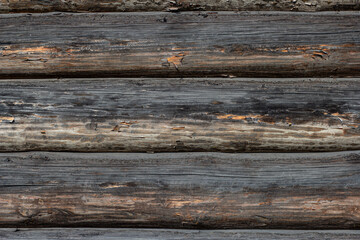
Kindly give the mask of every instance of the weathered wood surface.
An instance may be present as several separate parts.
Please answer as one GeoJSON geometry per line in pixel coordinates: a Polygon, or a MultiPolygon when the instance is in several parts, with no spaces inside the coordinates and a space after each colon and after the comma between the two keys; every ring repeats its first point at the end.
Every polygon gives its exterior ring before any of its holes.
{"type": "Polygon", "coordinates": [[[250,154],[212,153],[160,153],[156,154],[138,153],[52,153],[44,152],[0,153],[0,227],[86,227],[158,227],[181,228],[283,228],[306,229],[360,229],[360,150],[352,152],[318,153],[292,153],[274,154],[262,153],[250,154]]]}
{"type": "Polygon", "coordinates": [[[360,79],[215,79],[154,79],[52,79],[0,80],[0,151],[19,151],[42,150],[48,151],[153,152],[198,151],[251,152],[288,152],[360,150],[360,79]]]}
{"type": "Polygon", "coordinates": [[[76,14],[62,13],[40,14],[0,14],[0,77],[70,77],[74,76],[79,77],[111,76],[115,77],[158,76],[164,77],[189,76],[228,76],[251,77],[303,77],[360,76],[360,12],[324,13],[253,12],[185,13],[178,14],[170,13],[154,12],[150,13],[104,13],[76,14]]]}
{"type": "Polygon", "coordinates": [[[360,2],[357,0],[297,0],[293,1],[283,0],[274,1],[258,0],[169,0],[126,0],[128,1],[116,0],[57,0],[46,1],[40,0],[0,0],[0,13],[29,12],[49,12],[53,11],[68,12],[113,12],[136,11],[196,11],[200,10],[215,11],[272,11],[276,10],[285,11],[321,11],[344,10],[360,10],[360,2]]]}
{"type": "Polygon", "coordinates": [[[86,239],[91,240],[113,240],[117,239],[158,240],[212,240],[226,239],[263,240],[287,240],[291,239],[300,240],[356,240],[360,239],[360,232],[355,230],[329,230],[323,231],[305,230],[183,230],[161,229],[136,229],[130,228],[126,229],[102,228],[77,228],[73,229],[65,228],[56,228],[36,229],[32,228],[22,229],[14,229],[8,228],[6,229],[0,229],[0,239],[13,240],[30,239],[43,240],[82,240],[86,239]]]}

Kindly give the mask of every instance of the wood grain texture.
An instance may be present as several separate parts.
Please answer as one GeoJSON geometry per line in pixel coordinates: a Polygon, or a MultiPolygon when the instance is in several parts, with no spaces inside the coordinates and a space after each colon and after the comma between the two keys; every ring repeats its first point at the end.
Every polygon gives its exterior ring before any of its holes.
{"type": "Polygon", "coordinates": [[[295,153],[271,154],[265,153],[245,154],[217,153],[160,153],[156,154],[136,153],[54,153],[43,152],[0,153],[0,227],[155,227],[178,228],[282,228],[305,229],[360,229],[360,151],[352,152],[321,153],[295,153]]]}
{"type": "Polygon", "coordinates": [[[256,0],[167,0],[129,0],[125,1],[117,0],[53,0],[49,1],[37,0],[0,0],[0,13],[29,12],[49,12],[53,11],[68,12],[111,12],[144,11],[197,11],[201,10],[212,11],[272,11],[276,10],[285,11],[316,11],[349,10],[360,10],[360,4],[358,0],[302,0],[292,1],[280,0],[276,1],[256,0]]]}
{"type": "Polygon", "coordinates": [[[78,14],[62,13],[40,14],[0,14],[0,78],[43,77],[111,77],[133,77],[146,76],[150,77],[215,76],[260,77],[303,77],[360,76],[360,12],[324,13],[253,12],[183,13],[179,14],[171,13],[151,12],[153,13],[108,13],[78,14]]]}
{"type": "Polygon", "coordinates": [[[321,239],[334,240],[358,240],[360,237],[359,231],[349,230],[329,230],[323,231],[305,230],[184,230],[162,229],[137,229],[129,228],[125,229],[103,228],[69,228],[55,228],[37,229],[25,228],[19,229],[4,228],[0,230],[0,239],[6,239],[19,240],[23,239],[30,240],[34,239],[39,240],[82,240],[86,239],[91,240],[119,240],[126,239],[149,240],[216,240],[220,239],[229,240],[239,239],[250,240],[286,240],[290,239],[303,240],[317,240],[321,239]]]}
{"type": "Polygon", "coordinates": [[[0,80],[0,151],[29,151],[33,150],[54,151],[114,152],[161,152],[194,151],[251,152],[292,152],[360,150],[360,79],[203,79],[153,79],[52,79],[0,80]]]}

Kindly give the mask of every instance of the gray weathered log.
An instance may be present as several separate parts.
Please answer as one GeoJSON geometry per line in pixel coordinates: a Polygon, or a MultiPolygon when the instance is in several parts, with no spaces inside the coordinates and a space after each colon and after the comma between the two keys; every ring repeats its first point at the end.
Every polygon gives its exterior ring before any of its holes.
{"type": "Polygon", "coordinates": [[[256,77],[303,77],[360,76],[360,12],[291,13],[285,12],[244,12],[236,13],[230,12],[208,13],[201,14],[192,12],[178,14],[170,13],[154,12],[150,13],[108,13],[76,14],[62,13],[40,14],[0,14],[0,78],[11,77],[74,77],[114,76],[118,77],[155,76],[165,77],[188,76],[223,76],[256,77]]]}
{"type": "Polygon", "coordinates": [[[304,229],[360,229],[360,150],[352,152],[320,153],[286,153],[278,154],[260,153],[250,154],[212,153],[63,153],[36,152],[16,153],[0,153],[0,227],[157,227],[180,228],[281,228],[304,229]]]}
{"type": "Polygon", "coordinates": [[[0,80],[0,151],[19,151],[42,150],[48,151],[153,152],[198,151],[247,152],[288,152],[360,150],[360,79],[224,79],[153,79],[52,79],[0,80]]]}
{"type": "Polygon", "coordinates": [[[0,229],[0,239],[13,240],[19,240],[23,239],[30,240],[90,240],[120,240],[125,239],[148,240],[231,240],[237,239],[252,240],[290,240],[288,239],[300,240],[356,240],[360,239],[360,232],[352,230],[328,230],[324,231],[318,230],[317,231],[311,230],[303,231],[305,230],[184,230],[162,229],[145,229],[131,228],[125,229],[103,228],[64,228],[28,229],[15,229],[8,228],[6,229],[0,229]]]}
{"type": "Polygon", "coordinates": [[[38,0],[0,0],[0,13],[29,12],[49,12],[53,11],[70,12],[109,12],[144,11],[196,11],[200,10],[215,11],[272,11],[276,10],[285,11],[305,11],[360,10],[360,4],[358,0],[310,0],[312,1],[302,0],[293,1],[285,0],[272,1],[262,0],[175,0],[128,0],[124,1],[120,0],[55,0],[48,1],[38,0]]]}

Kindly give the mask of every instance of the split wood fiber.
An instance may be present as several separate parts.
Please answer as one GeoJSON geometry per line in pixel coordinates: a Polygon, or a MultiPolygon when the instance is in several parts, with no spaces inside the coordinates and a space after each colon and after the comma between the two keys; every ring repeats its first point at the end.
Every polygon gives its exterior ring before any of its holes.
{"type": "Polygon", "coordinates": [[[358,240],[360,237],[360,232],[352,230],[328,230],[324,231],[284,230],[190,230],[156,229],[149,229],[129,228],[125,229],[103,228],[50,228],[14,229],[8,228],[6,229],[0,229],[0,239],[24,240],[22,239],[31,240],[81,240],[85,239],[92,240],[121,240],[126,239],[149,240],[186,240],[190,239],[195,240],[216,240],[220,239],[229,240],[239,239],[276,240],[286,240],[290,239],[303,240],[316,240],[320,239],[335,240],[358,240]]]}

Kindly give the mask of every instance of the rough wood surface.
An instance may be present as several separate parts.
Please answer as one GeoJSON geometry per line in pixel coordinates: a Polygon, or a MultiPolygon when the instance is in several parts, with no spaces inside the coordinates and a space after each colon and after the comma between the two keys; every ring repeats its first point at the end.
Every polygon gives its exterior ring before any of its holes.
{"type": "Polygon", "coordinates": [[[211,240],[226,239],[263,240],[286,240],[290,239],[301,240],[358,240],[360,237],[360,231],[344,230],[333,231],[335,230],[318,231],[308,230],[309,231],[299,230],[183,230],[161,229],[135,229],[131,228],[125,229],[103,228],[99,229],[79,228],[74,229],[64,228],[29,229],[0,229],[0,239],[13,240],[30,239],[43,240],[82,240],[86,239],[91,240],[113,240],[117,239],[158,240],[211,240]]]}
{"type": "Polygon", "coordinates": [[[129,0],[125,1],[119,0],[53,0],[49,1],[37,0],[0,0],[0,13],[19,12],[49,12],[54,11],[69,12],[110,12],[139,11],[196,11],[200,10],[221,11],[271,11],[275,10],[288,11],[314,11],[349,10],[360,10],[360,2],[357,0],[294,0],[296,1],[284,0],[271,1],[263,0],[175,0],[129,0]]]}
{"type": "Polygon", "coordinates": [[[82,151],[155,152],[195,151],[251,152],[280,152],[360,150],[360,79],[203,79],[52,79],[0,80],[0,151],[27,151],[34,150],[57,151],[82,151]]]}
{"type": "Polygon", "coordinates": [[[253,154],[209,153],[160,153],[156,154],[138,153],[50,153],[46,152],[0,153],[0,227],[66,227],[158,227],[181,228],[286,228],[309,229],[360,229],[360,151],[353,152],[319,153],[287,153],[279,154],[257,153],[253,154]]]}
{"type": "Polygon", "coordinates": [[[360,12],[324,13],[253,12],[185,13],[178,14],[170,13],[154,12],[150,13],[81,13],[77,14],[63,13],[39,14],[0,14],[0,77],[70,77],[149,76],[171,77],[180,76],[222,76],[257,77],[303,77],[360,76],[360,12]]]}

